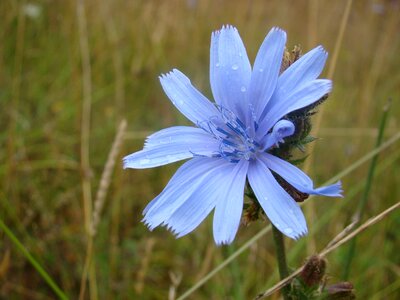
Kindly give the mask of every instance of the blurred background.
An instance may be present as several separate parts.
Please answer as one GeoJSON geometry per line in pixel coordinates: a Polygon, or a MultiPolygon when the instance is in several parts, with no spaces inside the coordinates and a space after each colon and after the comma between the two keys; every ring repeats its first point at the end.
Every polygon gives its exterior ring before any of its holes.
{"type": "MultiPolygon", "coordinates": [[[[288,49],[300,44],[305,52],[320,44],[330,53],[329,66],[348,0],[313,0],[229,1],[225,0],[151,1],[103,0],[99,1],[1,0],[0,5],[0,171],[0,217],[71,299],[108,299],[173,299],[191,287],[253,236],[268,225],[268,221],[258,221],[240,229],[233,244],[228,247],[216,247],[212,237],[212,218],[208,218],[195,232],[178,240],[163,228],[151,232],[140,222],[145,205],[161,191],[179,164],[146,170],[122,170],[121,157],[142,148],[145,137],[152,132],[169,126],[189,124],[164,95],[158,80],[160,74],[177,67],[188,76],[199,90],[212,99],[209,84],[209,52],[211,32],[228,23],[238,27],[252,63],[265,34],[274,26],[282,27],[288,34],[288,49]],[[117,156],[110,180],[95,236],[90,238],[87,232],[101,178],[119,123],[127,119],[127,131],[117,156]],[[81,283],[90,239],[92,243],[92,266],[87,270],[89,283],[83,296],[81,283]]],[[[374,148],[383,108],[390,97],[392,102],[384,135],[384,142],[399,132],[400,94],[400,1],[359,0],[352,3],[333,75],[334,89],[324,106],[324,114],[308,172],[318,186],[351,165],[374,148]]],[[[400,299],[400,261],[398,231],[400,227],[400,213],[396,211],[359,236],[349,279],[354,285],[359,299],[400,299]]],[[[290,267],[298,268],[308,256],[322,248],[351,222],[363,192],[369,165],[369,161],[342,178],[345,192],[344,199],[316,198],[306,205],[310,234],[297,242],[286,240],[290,267]]],[[[267,233],[188,298],[193,299],[250,299],[278,281],[272,236],[267,233]]],[[[52,299],[56,296],[36,271],[0,229],[0,299],[52,299]]],[[[398,141],[380,153],[363,221],[399,201],[400,151],[398,141]]],[[[329,282],[340,282],[349,245],[344,245],[327,256],[329,282]]],[[[278,293],[269,299],[280,299],[278,293]]]]}

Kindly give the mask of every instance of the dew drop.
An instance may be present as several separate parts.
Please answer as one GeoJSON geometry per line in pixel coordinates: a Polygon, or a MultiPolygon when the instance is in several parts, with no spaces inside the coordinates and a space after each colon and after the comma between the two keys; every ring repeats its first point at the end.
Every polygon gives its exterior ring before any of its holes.
{"type": "Polygon", "coordinates": [[[261,68],[259,70],[260,74],[261,73],[265,70],[261,68]]]}
{"type": "Polygon", "coordinates": [[[237,64],[233,64],[235,65],[232,65],[232,70],[238,70],[239,66],[237,64]]]}
{"type": "Polygon", "coordinates": [[[216,65],[215,65],[217,68],[220,67],[220,63],[216,63],[216,65]]]}
{"type": "Polygon", "coordinates": [[[179,104],[182,105],[184,104],[184,101],[183,100],[179,100],[179,104]]]}
{"type": "Polygon", "coordinates": [[[293,231],[293,229],[288,227],[289,228],[285,228],[284,231],[286,234],[291,234],[293,231]]]}
{"type": "Polygon", "coordinates": [[[239,52],[239,57],[242,57],[243,56],[241,52],[239,52]]]}
{"type": "Polygon", "coordinates": [[[141,159],[139,162],[140,165],[144,165],[150,163],[151,161],[152,160],[145,158],[147,159],[141,159]]]}
{"type": "Polygon", "coordinates": [[[246,87],[242,86],[241,88],[241,92],[246,92],[246,87]]]}

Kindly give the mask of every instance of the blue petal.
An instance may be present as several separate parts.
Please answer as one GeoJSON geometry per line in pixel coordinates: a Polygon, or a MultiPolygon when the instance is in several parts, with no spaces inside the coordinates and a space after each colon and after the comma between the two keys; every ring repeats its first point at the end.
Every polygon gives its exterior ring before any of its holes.
{"type": "Polygon", "coordinates": [[[310,177],[305,174],[305,173],[295,166],[275,156],[265,153],[260,158],[268,167],[282,177],[287,182],[298,190],[305,193],[322,195],[332,197],[342,197],[341,193],[342,191],[340,182],[329,186],[314,189],[313,182],[310,177]]]}
{"type": "Polygon", "coordinates": [[[210,135],[201,129],[198,128],[181,126],[164,129],[148,137],[144,149],[124,157],[123,161],[124,165],[124,168],[132,168],[139,169],[156,167],[192,157],[195,155],[209,156],[210,157],[219,151],[219,142],[210,135]]]}
{"type": "Polygon", "coordinates": [[[246,50],[236,28],[231,26],[227,26],[213,33],[211,38],[210,61],[210,82],[213,95],[216,102],[220,105],[234,112],[242,120],[244,120],[245,112],[247,112],[247,96],[251,75],[251,67],[246,50]]]}
{"type": "Polygon", "coordinates": [[[271,147],[275,145],[277,148],[279,143],[283,143],[284,141],[283,139],[287,137],[292,135],[295,131],[295,127],[293,123],[291,121],[285,120],[281,120],[277,122],[273,128],[273,129],[271,133],[267,134],[262,144],[263,144],[263,150],[269,149],[271,147]]]}
{"type": "Polygon", "coordinates": [[[310,81],[315,80],[321,73],[323,69],[328,55],[322,46],[318,46],[304,55],[298,60],[295,62],[279,76],[277,86],[273,96],[267,106],[267,111],[271,109],[280,99],[285,98],[290,93],[294,90],[310,81]]]}
{"type": "Polygon", "coordinates": [[[194,127],[186,126],[174,126],[172,127],[166,128],[156,132],[147,137],[145,143],[144,148],[146,149],[155,148],[164,145],[175,143],[180,144],[184,144],[186,141],[186,144],[191,145],[196,143],[196,141],[209,141],[212,145],[214,142],[214,138],[208,133],[202,129],[194,127]]]}
{"type": "MultiPolygon", "coordinates": [[[[145,216],[143,220],[151,230],[165,222],[194,194],[203,187],[203,184],[215,180],[210,180],[210,176],[220,170],[222,165],[226,164],[224,161],[218,158],[209,158],[197,157],[183,164],[177,171],[164,189],[154,200],[149,203],[143,212],[145,216]]],[[[206,196],[206,200],[210,197],[206,196]]]]}
{"type": "Polygon", "coordinates": [[[308,82],[300,87],[289,95],[287,97],[278,99],[273,107],[266,113],[265,118],[261,122],[258,129],[258,134],[262,136],[266,134],[273,125],[280,119],[287,114],[298,109],[305,107],[315,102],[325,95],[331,91],[332,87],[332,83],[330,80],[322,79],[318,79],[313,81],[308,82]]]}
{"type": "Polygon", "coordinates": [[[236,166],[222,159],[216,159],[219,161],[219,165],[203,176],[204,179],[187,199],[167,220],[163,222],[163,225],[167,226],[178,238],[184,236],[192,231],[202,222],[222,198],[227,196],[222,194],[221,186],[223,186],[226,179],[233,172],[231,170],[236,166]]]}
{"type": "Polygon", "coordinates": [[[176,69],[164,75],[160,76],[160,81],[163,88],[168,97],[181,113],[187,117],[191,121],[196,124],[205,120],[208,120],[212,117],[219,115],[218,111],[214,104],[212,103],[194,87],[186,76],[178,70],[176,69]]]}
{"type": "Polygon", "coordinates": [[[303,214],[300,208],[297,204],[277,182],[268,168],[262,160],[258,160],[251,163],[249,167],[248,176],[249,182],[261,206],[268,217],[275,227],[290,238],[296,239],[307,233],[307,225],[303,214]]]}
{"type": "Polygon", "coordinates": [[[214,239],[217,245],[226,244],[230,244],[234,239],[239,226],[243,207],[243,198],[244,188],[248,167],[248,161],[244,160],[240,160],[221,183],[219,190],[219,199],[215,207],[213,227],[214,239]]]}
{"type": "Polygon", "coordinates": [[[256,57],[251,78],[250,89],[249,87],[250,102],[255,113],[256,121],[258,121],[261,114],[271,97],[275,89],[282,62],[283,53],[286,41],[286,33],[282,30],[278,28],[273,28],[266,37],[260,48],[256,57]]]}
{"type": "Polygon", "coordinates": [[[327,196],[332,197],[343,197],[342,193],[343,193],[341,180],[339,181],[334,184],[327,186],[318,188],[314,190],[315,194],[327,196]]]}

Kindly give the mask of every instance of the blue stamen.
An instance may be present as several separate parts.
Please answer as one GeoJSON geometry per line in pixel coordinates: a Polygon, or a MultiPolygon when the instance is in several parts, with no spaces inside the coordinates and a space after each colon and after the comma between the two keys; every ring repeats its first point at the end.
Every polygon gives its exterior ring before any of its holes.
{"type": "Polygon", "coordinates": [[[215,128],[218,129],[216,130],[222,133],[228,138],[232,137],[232,135],[228,133],[228,132],[223,129],[219,127],[215,128]]]}
{"type": "MultiPolygon", "coordinates": [[[[237,162],[242,159],[249,160],[253,159],[257,152],[260,151],[260,144],[254,140],[245,124],[231,111],[221,106],[217,105],[216,107],[221,114],[220,116],[214,116],[207,120],[199,123],[198,126],[210,134],[216,139],[220,141],[219,155],[231,162],[237,162]]],[[[254,124],[255,128],[259,128],[256,122],[254,124]]]]}

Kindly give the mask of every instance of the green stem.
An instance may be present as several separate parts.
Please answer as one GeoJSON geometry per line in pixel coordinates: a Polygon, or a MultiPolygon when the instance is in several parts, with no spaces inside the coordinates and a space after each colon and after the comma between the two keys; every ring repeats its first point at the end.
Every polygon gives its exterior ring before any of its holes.
{"type": "MultiPolygon", "coordinates": [[[[230,273],[232,277],[232,297],[237,300],[244,299],[243,282],[243,281],[239,264],[237,260],[235,260],[230,266],[230,273]]],[[[232,255],[235,251],[235,247],[234,245],[230,245],[226,247],[226,256],[228,257],[232,255]]]]}
{"type": "Polygon", "coordinates": [[[23,255],[32,265],[42,277],[60,299],[65,300],[69,298],[66,295],[57,285],[52,279],[49,275],[42,267],[39,263],[28,251],[24,246],[12,232],[3,222],[0,217],[0,227],[23,255]]]}
{"type": "MultiPolygon", "coordinates": [[[[366,181],[366,185],[362,196],[358,205],[358,209],[355,216],[355,221],[360,221],[364,213],[372,183],[372,180],[374,176],[376,165],[377,165],[378,153],[372,158],[369,168],[366,181]]],[[[343,280],[348,280],[350,273],[352,260],[355,254],[356,246],[356,238],[353,238],[350,242],[347,254],[346,254],[343,272],[342,277],[343,280]]],[[[378,134],[376,142],[376,148],[380,147],[383,139],[383,135],[389,110],[390,102],[387,103],[389,104],[385,105],[380,123],[379,128],[378,134]]]]}
{"type": "MultiPolygon", "coordinates": [[[[286,254],[285,250],[283,234],[273,225],[272,224],[272,229],[274,241],[275,243],[276,253],[280,278],[283,279],[290,275],[289,274],[288,268],[286,260],[286,254]]],[[[291,286],[287,285],[286,286],[282,288],[282,293],[284,300],[289,300],[290,298],[289,293],[290,295],[290,287],[291,286]]]]}

